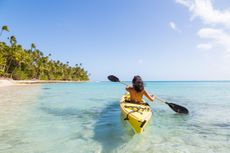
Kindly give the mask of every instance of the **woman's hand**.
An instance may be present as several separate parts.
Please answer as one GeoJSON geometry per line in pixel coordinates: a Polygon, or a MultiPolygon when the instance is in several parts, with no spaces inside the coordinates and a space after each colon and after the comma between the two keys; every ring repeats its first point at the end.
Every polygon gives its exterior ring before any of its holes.
{"type": "Polygon", "coordinates": [[[154,101],[155,97],[154,94],[153,96],[152,94],[151,96],[154,101]]]}

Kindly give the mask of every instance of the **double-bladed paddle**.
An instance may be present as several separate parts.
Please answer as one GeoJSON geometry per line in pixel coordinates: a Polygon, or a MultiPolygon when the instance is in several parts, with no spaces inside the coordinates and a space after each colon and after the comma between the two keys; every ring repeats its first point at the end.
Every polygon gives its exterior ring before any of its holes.
{"type": "MultiPolygon", "coordinates": [[[[168,103],[168,102],[161,99],[157,97],[155,97],[157,100],[166,104],[173,110],[178,113],[184,114],[188,114],[189,113],[188,109],[182,106],[172,103],[168,103]]],[[[108,78],[110,81],[114,82],[118,82],[122,84],[127,85],[126,83],[120,81],[118,77],[117,79],[117,77],[113,75],[109,75],[108,78]]]]}

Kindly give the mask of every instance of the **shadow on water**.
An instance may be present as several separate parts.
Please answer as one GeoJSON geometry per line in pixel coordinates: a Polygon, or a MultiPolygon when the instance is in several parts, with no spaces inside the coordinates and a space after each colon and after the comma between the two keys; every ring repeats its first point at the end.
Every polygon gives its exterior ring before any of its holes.
{"type": "Polygon", "coordinates": [[[106,106],[101,112],[98,117],[98,119],[96,122],[94,130],[94,135],[93,139],[100,143],[102,146],[102,152],[110,152],[117,148],[123,144],[126,143],[133,137],[134,133],[128,126],[126,122],[124,122],[122,117],[121,116],[119,104],[116,100],[116,102],[111,102],[111,104],[106,106]]]}
{"type": "Polygon", "coordinates": [[[124,121],[122,116],[121,116],[119,104],[116,100],[115,102],[109,102],[110,104],[106,106],[102,110],[97,108],[85,110],[79,110],[75,108],[53,108],[42,106],[41,105],[40,110],[50,115],[67,120],[69,119],[71,120],[77,118],[78,118],[78,123],[80,120],[81,126],[87,128],[87,124],[91,124],[91,127],[94,125],[92,129],[94,134],[93,137],[88,137],[84,135],[84,131],[83,133],[73,133],[73,134],[70,139],[73,140],[77,139],[81,139],[85,140],[92,139],[98,142],[102,147],[102,152],[107,153],[107,152],[111,152],[118,148],[122,145],[130,141],[134,135],[134,132],[128,124],[124,121]],[[92,125],[92,120],[97,122],[93,123],[92,125]]]}
{"type": "Polygon", "coordinates": [[[91,119],[96,119],[99,114],[100,114],[99,110],[95,109],[96,110],[89,109],[91,110],[81,110],[74,108],[54,108],[44,107],[40,107],[40,111],[41,110],[46,113],[54,116],[59,117],[66,119],[71,118],[76,118],[84,120],[91,119]]]}

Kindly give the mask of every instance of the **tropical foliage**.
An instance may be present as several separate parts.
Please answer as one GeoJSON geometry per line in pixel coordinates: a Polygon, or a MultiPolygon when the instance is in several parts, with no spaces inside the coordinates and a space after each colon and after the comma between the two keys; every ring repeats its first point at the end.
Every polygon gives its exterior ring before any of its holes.
{"type": "MultiPolygon", "coordinates": [[[[40,50],[36,48],[36,46],[33,42],[30,49],[24,49],[21,45],[17,43],[17,40],[15,36],[8,37],[9,43],[0,41],[0,77],[6,77],[18,80],[30,79],[49,80],[75,80],[73,81],[89,80],[88,72],[84,70],[81,63],[74,66],[69,66],[69,62],[63,63],[58,60],[57,61],[50,59],[51,54],[45,56],[40,50]]],[[[2,26],[0,34],[0,39],[3,34],[10,31],[7,26],[2,26]]]]}

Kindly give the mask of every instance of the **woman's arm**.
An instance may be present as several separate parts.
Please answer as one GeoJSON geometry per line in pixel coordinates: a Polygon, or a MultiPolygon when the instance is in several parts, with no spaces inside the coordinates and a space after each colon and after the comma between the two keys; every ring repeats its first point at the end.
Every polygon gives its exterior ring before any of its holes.
{"type": "Polygon", "coordinates": [[[155,97],[156,96],[150,95],[145,89],[144,93],[144,97],[145,95],[150,101],[154,101],[155,97]]]}

